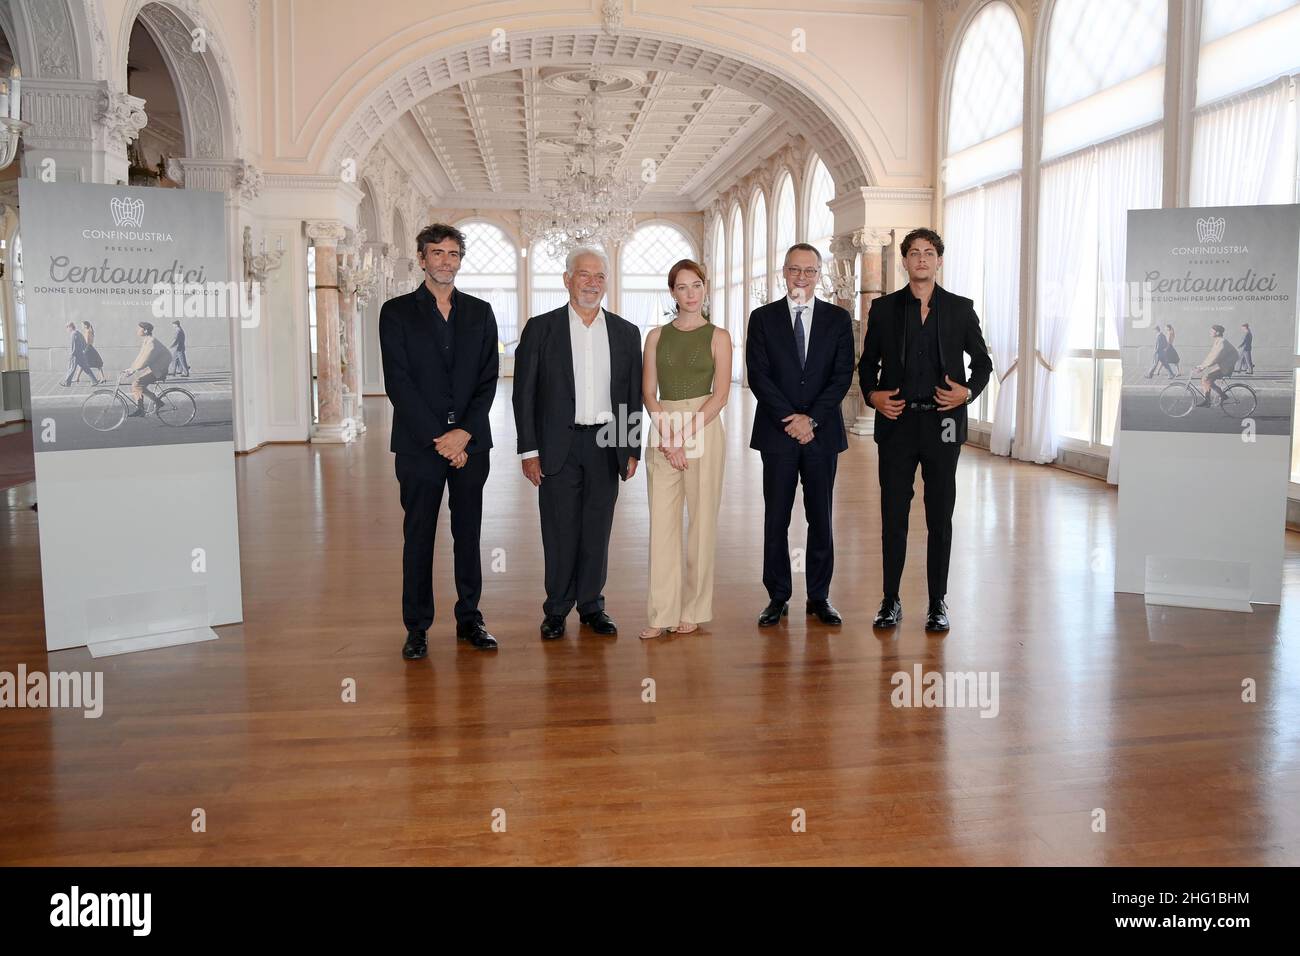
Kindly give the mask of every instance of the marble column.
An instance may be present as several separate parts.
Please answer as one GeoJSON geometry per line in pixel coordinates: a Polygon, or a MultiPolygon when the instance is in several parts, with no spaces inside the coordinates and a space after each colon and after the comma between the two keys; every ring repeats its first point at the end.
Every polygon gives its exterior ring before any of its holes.
{"type": "MultiPolygon", "coordinates": [[[[860,358],[865,337],[866,325],[871,303],[886,292],[885,270],[887,261],[886,250],[893,240],[892,234],[889,230],[864,229],[853,234],[853,244],[858,249],[860,283],[858,297],[858,317],[855,321],[855,357],[860,358]]],[[[862,436],[874,434],[874,410],[862,399],[859,390],[856,417],[849,429],[852,434],[862,436]]],[[[860,388],[855,373],[855,388],[860,388]]]]}
{"type": "Polygon", "coordinates": [[[361,388],[360,311],[363,305],[360,300],[359,287],[365,278],[361,265],[361,245],[354,241],[343,245],[338,257],[338,303],[342,344],[344,420],[356,434],[366,432],[361,388]]]}
{"type": "Polygon", "coordinates": [[[344,423],[341,323],[338,275],[338,246],[346,233],[344,224],[336,220],[313,220],[305,223],[305,233],[315,248],[316,283],[315,296],[317,327],[317,419],[311,430],[311,441],[325,443],[342,443],[352,440],[353,432],[344,423]]]}

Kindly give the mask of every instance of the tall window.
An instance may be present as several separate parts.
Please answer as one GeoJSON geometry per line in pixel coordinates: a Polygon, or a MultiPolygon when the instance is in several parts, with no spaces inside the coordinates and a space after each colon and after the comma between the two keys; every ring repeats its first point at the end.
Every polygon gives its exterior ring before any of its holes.
{"type": "MultiPolygon", "coordinates": [[[[824,276],[829,267],[830,259],[830,249],[834,231],[833,214],[826,204],[834,198],[834,185],[828,170],[819,157],[814,159],[808,193],[808,227],[806,231],[807,241],[820,251],[824,276]]],[[[825,293],[824,286],[819,285],[817,293],[821,298],[833,298],[825,293]]]]}
{"type": "MultiPolygon", "coordinates": [[[[1300,4],[1295,0],[1204,0],[1193,133],[1190,196],[1192,206],[1291,203],[1300,200],[1300,150],[1297,145],[1300,110],[1297,82],[1300,77],[1300,4]]],[[[1300,482],[1300,429],[1293,429],[1292,482],[1300,482]]],[[[1300,344],[1293,347],[1297,381],[1300,385],[1300,344]]],[[[1300,421],[1300,393],[1297,389],[1296,416],[1300,421]]]]}
{"type": "Polygon", "coordinates": [[[534,243],[528,256],[530,277],[529,313],[534,316],[552,311],[566,304],[569,298],[563,283],[565,260],[563,256],[554,257],[547,255],[545,243],[534,243]]]}
{"type": "Polygon", "coordinates": [[[749,310],[753,309],[768,300],[769,262],[766,203],[763,192],[759,191],[755,194],[751,209],[750,226],[750,247],[751,253],[749,310]]]}
{"type": "Polygon", "coordinates": [[[1123,309],[1126,223],[1128,210],[1161,206],[1162,128],[1167,0],[1137,0],[1108,6],[1108,16],[1098,16],[1096,5],[1085,0],[1057,0],[1049,26],[1039,219],[1037,352],[1046,374],[1036,376],[1029,444],[1035,460],[1046,462],[1056,458],[1060,436],[1102,446],[1112,443],[1122,377],[1118,348],[1123,309]]]}
{"type": "Polygon", "coordinates": [[[28,352],[28,335],[25,305],[24,267],[21,236],[15,233],[13,255],[14,282],[16,355],[25,368],[28,352]]]}
{"type": "Polygon", "coordinates": [[[720,216],[715,224],[713,243],[712,259],[709,265],[711,295],[710,310],[710,320],[717,325],[725,324],[726,288],[724,282],[726,263],[726,253],[723,220],[720,216]]]}
{"type": "Polygon", "coordinates": [[[653,223],[639,226],[624,246],[620,260],[620,313],[641,329],[643,337],[648,330],[665,322],[671,317],[673,302],[668,290],[667,278],[671,266],[681,259],[695,257],[691,245],[681,231],[671,225],[653,223]]]}
{"type": "MultiPolygon", "coordinates": [[[[6,353],[6,317],[3,299],[0,299],[0,372],[4,369],[5,363],[4,361],[6,353]]],[[[6,240],[0,239],[0,253],[4,253],[8,250],[6,240]]],[[[6,261],[8,256],[0,255],[0,261],[6,261]]],[[[9,269],[13,268],[12,264],[8,264],[9,269]]]]}
{"type": "Polygon", "coordinates": [[[972,410],[975,419],[997,423],[989,446],[995,454],[1009,455],[1015,415],[1015,377],[1008,377],[1005,393],[999,402],[999,380],[1016,362],[1019,345],[1020,218],[1024,55],[1022,33],[1014,12],[1000,0],[987,4],[973,20],[962,39],[953,69],[944,170],[944,285],[974,301],[994,362],[994,375],[972,410]]]}
{"type": "MultiPolygon", "coordinates": [[[[506,343],[516,343],[518,338],[518,269],[519,257],[515,246],[498,226],[482,222],[467,222],[457,226],[465,235],[466,252],[456,282],[457,288],[486,300],[491,304],[498,325],[499,351],[506,351],[506,343]]],[[[508,354],[514,354],[512,346],[508,354]]]]}
{"type": "Polygon", "coordinates": [[[748,310],[748,297],[745,292],[745,278],[746,266],[744,255],[742,218],[740,207],[735,205],[731,214],[726,327],[732,337],[733,347],[733,381],[742,381],[742,344],[744,340],[744,325],[748,310]]]}
{"type": "Polygon", "coordinates": [[[789,173],[784,171],[779,175],[776,190],[774,229],[773,265],[777,281],[774,290],[777,295],[785,295],[785,288],[782,268],[785,251],[796,242],[796,209],[793,182],[789,173]]]}

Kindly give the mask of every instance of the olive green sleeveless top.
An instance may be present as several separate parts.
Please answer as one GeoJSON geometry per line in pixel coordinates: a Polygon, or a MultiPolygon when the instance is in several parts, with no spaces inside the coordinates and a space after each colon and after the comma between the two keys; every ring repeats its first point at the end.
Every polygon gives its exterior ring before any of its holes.
{"type": "Polygon", "coordinates": [[[686,332],[679,330],[671,322],[661,327],[656,353],[656,369],[661,400],[683,400],[711,394],[715,371],[711,345],[715,326],[707,322],[699,328],[686,332]]]}

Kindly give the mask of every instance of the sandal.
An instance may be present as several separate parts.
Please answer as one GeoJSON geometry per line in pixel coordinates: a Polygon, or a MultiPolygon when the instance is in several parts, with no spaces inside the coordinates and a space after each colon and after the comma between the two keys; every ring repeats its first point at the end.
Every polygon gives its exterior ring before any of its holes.
{"type": "Polygon", "coordinates": [[[698,624],[686,622],[682,622],[674,629],[675,633],[682,634],[688,634],[698,630],[699,626],[698,624]]]}
{"type": "Polygon", "coordinates": [[[661,628],[649,627],[641,631],[639,635],[642,640],[656,638],[662,636],[667,629],[661,628]]]}

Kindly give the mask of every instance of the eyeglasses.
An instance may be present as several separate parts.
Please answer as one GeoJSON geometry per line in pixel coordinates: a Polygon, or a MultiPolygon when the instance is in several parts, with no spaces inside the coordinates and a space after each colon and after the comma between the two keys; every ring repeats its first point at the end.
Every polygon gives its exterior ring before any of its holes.
{"type": "Polygon", "coordinates": [[[802,275],[803,277],[811,279],[816,277],[821,272],[820,268],[815,267],[801,268],[794,266],[786,266],[784,271],[792,277],[802,275]]]}

